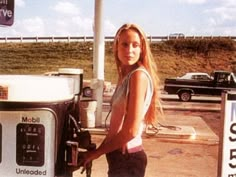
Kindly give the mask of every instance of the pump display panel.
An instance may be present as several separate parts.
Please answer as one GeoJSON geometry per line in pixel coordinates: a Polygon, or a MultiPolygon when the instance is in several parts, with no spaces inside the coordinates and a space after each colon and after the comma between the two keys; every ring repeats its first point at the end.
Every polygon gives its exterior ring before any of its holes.
{"type": "Polygon", "coordinates": [[[43,125],[41,124],[27,124],[21,123],[17,125],[16,134],[16,160],[18,165],[33,166],[41,166],[44,164],[45,144],[45,129],[43,125]]]}

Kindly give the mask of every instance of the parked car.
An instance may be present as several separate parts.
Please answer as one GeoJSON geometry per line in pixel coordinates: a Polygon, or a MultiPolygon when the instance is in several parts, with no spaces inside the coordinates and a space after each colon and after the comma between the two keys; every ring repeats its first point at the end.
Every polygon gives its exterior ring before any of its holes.
{"type": "Polygon", "coordinates": [[[227,91],[231,90],[236,91],[236,77],[233,72],[223,71],[216,71],[212,73],[213,79],[209,80],[205,80],[187,79],[180,79],[176,78],[174,79],[169,78],[165,79],[164,84],[164,91],[168,93],[169,94],[176,94],[178,95],[180,100],[183,101],[190,101],[192,95],[216,95],[220,96],[222,92],[223,91],[227,91]]]}
{"type": "Polygon", "coordinates": [[[173,38],[176,39],[181,38],[185,38],[185,35],[182,33],[171,33],[169,36],[169,38],[173,38]]]}
{"type": "Polygon", "coordinates": [[[187,73],[180,77],[177,77],[177,79],[182,79],[197,80],[213,80],[213,76],[212,78],[209,74],[201,72],[189,72],[191,73],[187,73]]]}

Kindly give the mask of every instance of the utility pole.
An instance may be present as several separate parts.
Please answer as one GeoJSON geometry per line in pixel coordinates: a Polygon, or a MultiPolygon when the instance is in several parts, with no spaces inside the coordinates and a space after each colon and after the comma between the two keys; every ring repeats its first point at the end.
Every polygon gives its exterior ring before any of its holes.
{"type": "Polygon", "coordinates": [[[93,94],[93,99],[97,101],[97,105],[95,125],[96,127],[100,127],[102,124],[102,111],[103,97],[104,77],[104,54],[105,50],[104,37],[104,31],[103,26],[104,28],[103,19],[103,0],[95,0],[95,4],[94,23],[94,35],[93,56],[93,78],[94,78],[92,83],[94,87],[93,94]]]}

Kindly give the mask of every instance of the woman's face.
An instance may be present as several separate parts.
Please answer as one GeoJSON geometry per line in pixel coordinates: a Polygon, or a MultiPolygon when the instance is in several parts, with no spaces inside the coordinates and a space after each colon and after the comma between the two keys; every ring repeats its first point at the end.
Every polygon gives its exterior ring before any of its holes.
{"type": "Polygon", "coordinates": [[[118,57],[120,61],[123,65],[134,65],[139,60],[141,51],[141,41],[139,35],[135,30],[129,29],[127,30],[122,31],[119,37],[118,46],[118,57]]]}

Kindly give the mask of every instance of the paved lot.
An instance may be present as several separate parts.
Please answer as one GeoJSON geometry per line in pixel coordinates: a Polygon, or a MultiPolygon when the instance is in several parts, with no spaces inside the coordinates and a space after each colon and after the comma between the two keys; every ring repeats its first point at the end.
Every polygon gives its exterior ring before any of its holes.
{"type": "MultiPolygon", "coordinates": [[[[157,136],[147,136],[144,132],[143,144],[148,157],[148,165],[145,177],[217,177],[218,142],[219,140],[217,135],[200,116],[193,116],[190,114],[175,113],[175,111],[167,112],[166,119],[161,122],[164,124],[182,128],[178,132],[162,128],[157,136]]],[[[105,177],[107,173],[107,166],[105,156],[103,156],[93,162],[92,177],[105,177]]],[[[91,130],[93,140],[98,146],[104,137],[103,133],[106,133],[102,130],[96,131],[91,130]]],[[[81,175],[79,170],[74,173],[74,177],[86,176],[85,174],[81,175]]]]}

